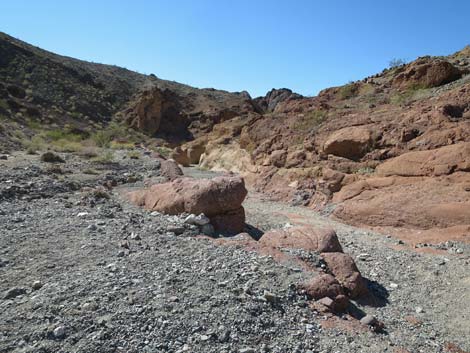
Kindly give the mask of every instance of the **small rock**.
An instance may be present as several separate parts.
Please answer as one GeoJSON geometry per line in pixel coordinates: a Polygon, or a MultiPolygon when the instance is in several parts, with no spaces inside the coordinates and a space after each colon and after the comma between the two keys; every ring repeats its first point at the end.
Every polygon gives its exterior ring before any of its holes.
{"type": "Polygon", "coordinates": [[[8,156],[6,155],[0,155],[0,160],[7,160],[8,158],[8,156]]]}
{"type": "Polygon", "coordinates": [[[419,313],[423,313],[424,311],[422,307],[416,307],[415,311],[419,314],[419,313]]]}
{"type": "Polygon", "coordinates": [[[135,233],[131,233],[130,238],[130,239],[138,241],[138,240],[142,240],[141,239],[140,235],[135,233]]]}
{"type": "Polygon", "coordinates": [[[120,250],[119,252],[118,250],[117,257],[124,257],[125,255],[125,251],[124,250],[120,250]]]}
{"type": "Polygon", "coordinates": [[[168,301],[171,302],[179,302],[179,298],[176,296],[172,296],[168,298],[168,301]]]}
{"type": "Polygon", "coordinates": [[[279,301],[279,297],[270,292],[265,290],[262,298],[266,301],[270,303],[275,303],[279,301]]]}
{"type": "Polygon", "coordinates": [[[61,339],[61,338],[65,337],[65,327],[63,326],[58,326],[53,330],[53,334],[55,338],[61,339]]]}
{"type": "Polygon", "coordinates": [[[81,218],[87,216],[88,214],[88,212],[79,212],[77,215],[77,217],[81,218]]]}
{"type": "Polygon", "coordinates": [[[87,226],[87,230],[91,232],[95,231],[97,230],[97,226],[95,224],[91,224],[87,226]]]}
{"type": "Polygon", "coordinates": [[[393,283],[390,283],[389,287],[392,289],[397,289],[398,288],[398,284],[391,282],[393,283]]]}
{"type": "Polygon", "coordinates": [[[370,315],[367,315],[360,319],[361,324],[369,326],[373,326],[377,324],[377,320],[374,316],[370,315]]]}
{"type": "Polygon", "coordinates": [[[14,287],[5,292],[4,297],[3,297],[5,300],[14,298],[18,296],[26,294],[26,288],[14,287]]]}
{"type": "Polygon", "coordinates": [[[38,290],[43,287],[43,283],[39,280],[35,281],[34,281],[32,285],[32,289],[34,290],[38,290]]]}
{"type": "Polygon", "coordinates": [[[209,218],[202,213],[198,215],[190,214],[184,221],[185,223],[190,224],[201,226],[203,226],[210,223],[210,222],[209,218]]]}
{"type": "Polygon", "coordinates": [[[334,305],[334,301],[330,298],[328,297],[324,297],[317,301],[319,303],[327,307],[328,308],[333,309],[334,305]]]}

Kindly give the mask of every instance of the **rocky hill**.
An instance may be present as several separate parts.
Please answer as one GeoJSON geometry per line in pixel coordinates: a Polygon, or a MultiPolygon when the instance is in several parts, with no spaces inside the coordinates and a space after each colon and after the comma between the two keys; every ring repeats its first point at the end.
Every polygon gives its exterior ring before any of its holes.
{"type": "Polygon", "coordinates": [[[325,89],[317,97],[307,98],[288,95],[274,106],[266,102],[281,94],[273,92],[258,100],[265,108],[265,114],[245,115],[216,126],[211,133],[179,148],[173,156],[182,163],[199,162],[205,169],[230,170],[244,174],[251,185],[275,199],[305,205],[330,214],[344,221],[358,225],[399,228],[401,233],[409,234],[411,230],[427,230],[428,237],[421,234],[416,243],[432,239],[445,228],[448,237],[467,238],[470,224],[470,107],[470,63],[469,46],[461,51],[447,57],[422,57],[410,63],[387,69],[381,73],[340,87],[325,89]]]}
{"type": "Polygon", "coordinates": [[[37,133],[38,127],[51,128],[62,128],[67,127],[76,131],[92,132],[105,127],[113,118],[125,122],[151,136],[163,136],[166,140],[179,142],[191,139],[199,133],[211,128],[212,124],[255,109],[247,92],[233,93],[212,89],[198,89],[185,85],[160,79],[153,75],[143,75],[120,67],[87,62],[54,54],[33,46],[0,32],[0,117],[2,124],[0,140],[2,144],[18,142],[18,129],[29,137],[37,133]]]}

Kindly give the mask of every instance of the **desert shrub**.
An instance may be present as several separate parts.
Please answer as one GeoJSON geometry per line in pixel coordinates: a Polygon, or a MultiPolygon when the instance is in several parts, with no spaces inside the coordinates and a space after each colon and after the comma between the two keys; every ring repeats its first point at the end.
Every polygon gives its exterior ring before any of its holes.
{"type": "Polygon", "coordinates": [[[395,68],[403,65],[407,63],[406,62],[404,59],[398,58],[394,58],[389,61],[389,68],[395,68]]]}
{"type": "Polygon", "coordinates": [[[110,144],[110,148],[115,149],[122,149],[131,150],[135,148],[135,147],[134,143],[121,141],[111,141],[110,144]]]}
{"type": "Polygon", "coordinates": [[[93,158],[92,159],[93,162],[98,163],[105,164],[112,163],[114,160],[114,154],[112,151],[106,150],[107,151],[102,151],[102,153],[93,158]]]}
{"type": "Polygon", "coordinates": [[[375,169],[370,167],[362,167],[355,171],[356,174],[365,175],[369,175],[374,173],[375,171],[375,169]]]}
{"type": "Polygon", "coordinates": [[[39,135],[35,135],[29,140],[25,140],[25,142],[23,145],[26,149],[29,154],[34,154],[38,151],[41,151],[46,149],[47,148],[47,144],[45,140],[40,136],[39,135]]]}
{"type": "Polygon", "coordinates": [[[328,117],[328,113],[326,111],[319,109],[321,110],[314,110],[304,114],[304,116],[299,119],[293,126],[294,130],[301,131],[306,131],[318,126],[325,121],[328,117]]]}
{"type": "Polygon", "coordinates": [[[83,136],[80,134],[70,131],[70,128],[65,128],[63,129],[57,129],[46,131],[43,134],[44,137],[51,141],[66,140],[76,142],[83,140],[83,136]]]}
{"type": "Polygon", "coordinates": [[[153,149],[164,157],[167,158],[168,158],[173,150],[170,148],[162,146],[158,146],[153,149]]]}
{"type": "Polygon", "coordinates": [[[426,89],[422,86],[417,84],[409,86],[406,90],[400,91],[399,91],[391,95],[390,99],[390,103],[397,105],[407,105],[421,96],[425,93],[426,89]]]}
{"type": "Polygon", "coordinates": [[[340,87],[338,91],[338,95],[340,99],[348,99],[353,97],[357,95],[358,91],[358,85],[352,82],[340,87]]]}
{"type": "Polygon", "coordinates": [[[127,157],[131,159],[139,159],[140,157],[140,153],[137,151],[131,151],[127,153],[127,157]]]}
{"type": "Polygon", "coordinates": [[[81,143],[80,142],[65,140],[67,139],[59,139],[61,140],[53,141],[51,144],[53,150],[60,152],[79,152],[83,147],[81,143]]]}
{"type": "Polygon", "coordinates": [[[94,142],[96,146],[100,147],[105,148],[109,147],[111,142],[113,138],[109,131],[101,130],[92,134],[90,138],[94,142]]]}

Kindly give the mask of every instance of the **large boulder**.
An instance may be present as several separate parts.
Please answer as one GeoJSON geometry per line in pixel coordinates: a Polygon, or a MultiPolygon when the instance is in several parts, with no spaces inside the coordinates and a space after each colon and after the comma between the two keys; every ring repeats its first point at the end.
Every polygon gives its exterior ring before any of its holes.
{"type": "Polygon", "coordinates": [[[376,169],[376,173],[381,176],[433,176],[446,175],[460,171],[470,171],[470,142],[466,142],[442,147],[434,150],[418,151],[409,152],[389,160],[380,165],[376,169]]]}
{"type": "Polygon", "coordinates": [[[350,255],[338,252],[330,252],[328,253],[323,253],[322,256],[327,266],[330,271],[344,288],[347,290],[350,297],[355,298],[367,293],[367,289],[366,284],[354,261],[350,255]]]}
{"type": "Polygon", "coordinates": [[[259,241],[261,244],[277,248],[302,249],[309,251],[320,252],[341,252],[342,249],[336,234],[334,230],[330,229],[321,229],[308,226],[303,226],[301,227],[294,227],[269,231],[264,234],[259,241]]]}
{"type": "Polygon", "coordinates": [[[446,60],[439,59],[435,59],[428,57],[422,57],[406,66],[405,70],[397,75],[393,80],[393,84],[395,87],[406,88],[414,88],[412,87],[426,88],[439,86],[453,81],[460,78],[462,74],[459,69],[446,60]]]}
{"type": "Polygon", "coordinates": [[[247,194],[243,178],[235,176],[221,176],[211,179],[206,179],[180,178],[168,183],[158,184],[154,185],[147,189],[130,193],[130,200],[139,205],[151,210],[173,215],[184,213],[200,214],[203,213],[210,218],[217,232],[228,234],[235,234],[243,231],[245,218],[242,204],[247,194]]]}
{"type": "Polygon", "coordinates": [[[323,146],[324,153],[355,160],[359,159],[365,155],[373,146],[374,141],[372,131],[365,127],[348,127],[339,130],[330,135],[323,146]]]}

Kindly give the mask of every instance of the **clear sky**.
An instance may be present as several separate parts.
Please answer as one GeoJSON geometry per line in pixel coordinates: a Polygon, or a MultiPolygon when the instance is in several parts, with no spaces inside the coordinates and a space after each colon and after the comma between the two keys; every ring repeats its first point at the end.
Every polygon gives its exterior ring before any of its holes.
{"type": "Polygon", "coordinates": [[[253,96],[264,95],[268,89],[286,87],[305,95],[313,95],[323,88],[339,85],[379,72],[394,58],[410,60],[423,55],[446,55],[461,49],[470,42],[470,0],[464,0],[269,0],[59,0],[0,0],[0,30],[18,38],[56,53],[96,62],[119,65],[144,73],[153,73],[161,78],[173,80],[199,87],[211,87],[233,91],[247,90],[253,96]]]}

